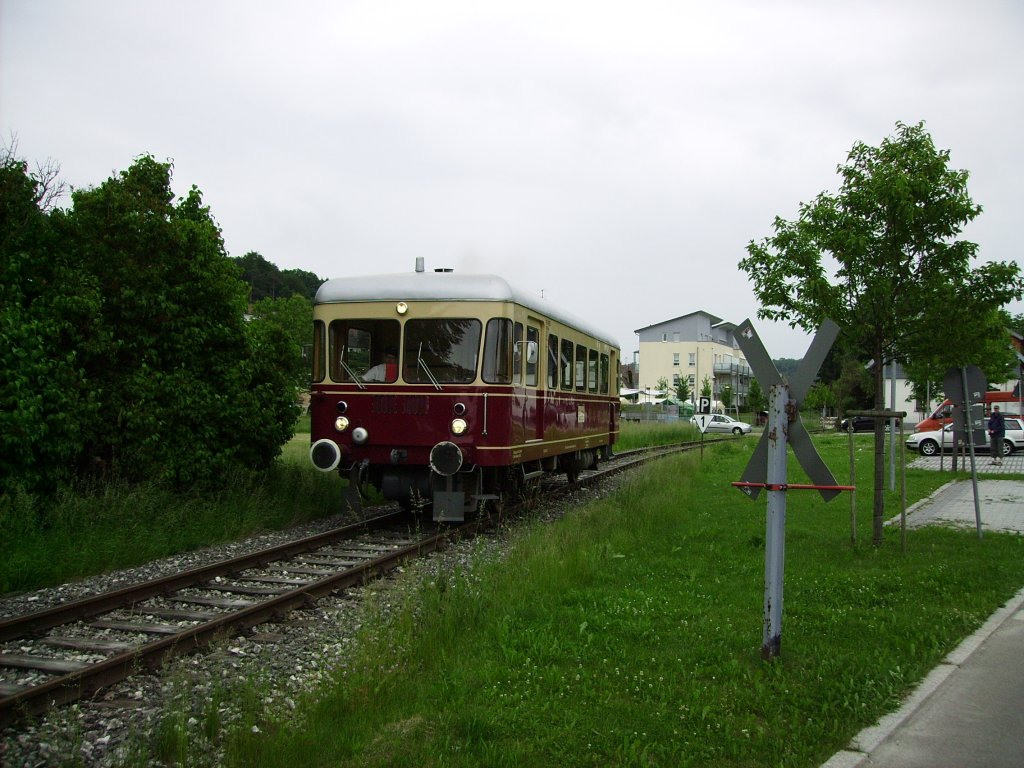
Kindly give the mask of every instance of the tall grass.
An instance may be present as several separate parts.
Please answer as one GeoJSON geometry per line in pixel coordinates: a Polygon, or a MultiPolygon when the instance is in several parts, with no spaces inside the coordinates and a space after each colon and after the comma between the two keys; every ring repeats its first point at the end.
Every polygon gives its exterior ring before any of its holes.
{"type": "Polygon", "coordinates": [[[238,538],[259,531],[277,529],[340,511],[341,489],[338,478],[295,463],[280,462],[268,472],[232,477],[224,489],[215,493],[175,494],[154,484],[99,486],[48,498],[16,493],[0,496],[0,592],[27,590],[58,584],[81,577],[144,563],[158,558],[238,538]]]}
{"type": "MultiPolygon", "coordinates": [[[[911,531],[905,555],[894,530],[881,548],[870,546],[871,493],[857,494],[859,545],[850,544],[849,500],[824,504],[815,494],[792,492],[788,497],[782,657],[771,664],[760,660],[764,561],[764,498],[753,502],[728,485],[741,474],[754,442],[737,440],[716,447],[701,462],[695,455],[665,460],[595,504],[571,512],[561,523],[529,529],[504,561],[425,577],[399,615],[368,622],[359,658],[348,660],[334,687],[299,709],[300,728],[268,721],[261,735],[238,733],[229,740],[231,765],[432,766],[649,766],[816,766],[885,712],[951,648],[1024,583],[1024,539],[992,533],[979,542],[972,533],[937,528],[911,531]]],[[[816,440],[837,476],[846,475],[846,437],[830,435],[816,440]]],[[[910,470],[907,497],[921,498],[949,479],[948,474],[910,470]]],[[[867,441],[857,448],[858,477],[867,478],[872,457],[867,441]]],[[[791,462],[790,481],[801,482],[802,472],[791,462]]],[[[895,494],[887,495],[888,509],[898,510],[895,494]]]]}
{"type": "Polygon", "coordinates": [[[670,422],[637,422],[621,421],[619,438],[613,449],[620,452],[646,447],[673,444],[700,439],[700,431],[686,419],[670,422]]]}

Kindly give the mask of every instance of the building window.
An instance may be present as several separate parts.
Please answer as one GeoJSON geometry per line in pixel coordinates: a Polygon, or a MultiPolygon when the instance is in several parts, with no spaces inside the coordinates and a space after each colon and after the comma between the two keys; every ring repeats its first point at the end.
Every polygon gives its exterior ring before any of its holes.
{"type": "Polygon", "coordinates": [[[680,378],[679,374],[674,374],[673,377],[673,386],[674,388],[678,388],[680,382],[680,378]]]}
{"type": "Polygon", "coordinates": [[[695,363],[696,353],[692,352],[688,354],[688,362],[689,366],[695,366],[695,363]]]}
{"type": "Polygon", "coordinates": [[[673,353],[673,366],[675,367],[679,367],[680,365],[680,353],[673,353]]]}

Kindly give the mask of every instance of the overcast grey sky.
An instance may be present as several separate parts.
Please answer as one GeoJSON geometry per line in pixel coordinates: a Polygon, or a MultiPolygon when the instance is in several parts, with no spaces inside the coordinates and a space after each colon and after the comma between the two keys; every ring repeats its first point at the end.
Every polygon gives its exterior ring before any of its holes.
{"type": "MultiPolygon", "coordinates": [[[[970,194],[985,211],[964,233],[980,245],[981,261],[1018,259],[1024,97],[1024,2],[934,0],[661,2],[428,0],[283,3],[254,0],[0,0],[0,130],[30,163],[54,159],[73,187],[96,186],[143,154],[173,160],[176,192],[198,186],[221,227],[230,256],[256,251],[282,268],[300,268],[328,277],[412,270],[418,255],[432,268],[498,273],[608,330],[631,360],[636,329],[701,309],[737,323],[756,316],[758,305],[745,274],[736,267],[748,242],[767,236],[774,217],[795,218],[799,204],[840,186],[835,170],[858,140],[877,146],[900,122],[925,122],[938,148],[951,150],[952,166],[971,171],[970,194]]],[[[754,319],[772,357],[802,357],[810,339],[802,333],[754,319]]]]}

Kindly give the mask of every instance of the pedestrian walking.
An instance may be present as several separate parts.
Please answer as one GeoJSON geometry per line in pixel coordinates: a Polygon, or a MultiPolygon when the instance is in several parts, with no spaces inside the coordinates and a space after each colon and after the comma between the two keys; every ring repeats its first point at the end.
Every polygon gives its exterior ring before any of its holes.
{"type": "Polygon", "coordinates": [[[991,463],[997,465],[1002,465],[1003,445],[1005,434],[1005,425],[1004,418],[998,406],[993,406],[992,412],[988,424],[988,430],[990,438],[990,443],[991,463]]]}

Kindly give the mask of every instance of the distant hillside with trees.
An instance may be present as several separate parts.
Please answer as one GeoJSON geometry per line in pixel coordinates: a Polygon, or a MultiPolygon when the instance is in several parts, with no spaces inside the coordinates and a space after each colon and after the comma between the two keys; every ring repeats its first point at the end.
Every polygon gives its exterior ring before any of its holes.
{"type": "Polygon", "coordinates": [[[290,269],[282,270],[255,251],[250,251],[243,256],[231,259],[242,269],[242,278],[250,287],[249,303],[255,303],[265,298],[277,299],[301,296],[312,301],[318,288],[325,280],[310,272],[298,269],[290,269]]]}

